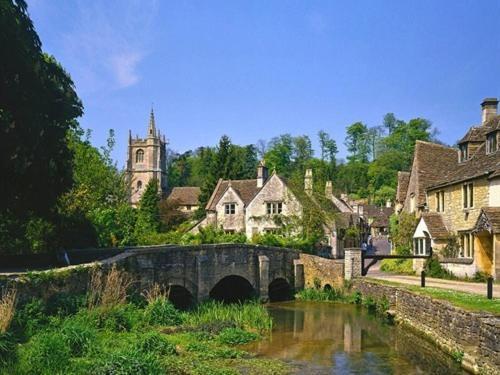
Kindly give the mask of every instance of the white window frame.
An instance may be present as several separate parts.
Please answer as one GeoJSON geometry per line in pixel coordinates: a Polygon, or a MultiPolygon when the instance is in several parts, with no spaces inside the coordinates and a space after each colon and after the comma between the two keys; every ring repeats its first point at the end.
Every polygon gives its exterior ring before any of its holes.
{"type": "Polygon", "coordinates": [[[236,212],[236,203],[225,203],[224,206],[224,211],[225,215],[234,215],[236,212]]]}
{"type": "Polygon", "coordinates": [[[281,214],[282,212],[283,207],[283,203],[278,201],[276,202],[266,202],[266,213],[269,215],[281,214]]]}
{"type": "Polygon", "coordinates": [[[436,192],[435,196],[436,200],[436,212],[444,212],[444,197],[445,195],[443,190],[436,192]]]}

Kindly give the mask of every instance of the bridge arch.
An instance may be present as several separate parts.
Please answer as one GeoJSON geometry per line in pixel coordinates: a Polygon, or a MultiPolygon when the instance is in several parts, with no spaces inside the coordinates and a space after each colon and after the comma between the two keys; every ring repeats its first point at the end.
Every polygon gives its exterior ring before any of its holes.
{"type": "Polygon", "coordinates": [[[284,301],[293,299],[293,292],[292,288],[290,284],[286,279],[287,278],[279,277],[273,280],[269,285],[268,291],[269,301],[272,302],[284,301]]]}
{"type": "Polygon", "coordinates": [[[169,285],[167,292],[168,298],[171,303],[176,307],[180,309],[186,309],[193,305],[195,301],[193,294],[185,287],[180,285],[169,285]]]}
{"type": "Polygon", "coordinates": [[[257,294],[253,285],[244,277],[237,275],[230,275],[222,278],[211,288],[209,295],[210,299],[227,303],[234,303],[254,298],[257,294]]]}

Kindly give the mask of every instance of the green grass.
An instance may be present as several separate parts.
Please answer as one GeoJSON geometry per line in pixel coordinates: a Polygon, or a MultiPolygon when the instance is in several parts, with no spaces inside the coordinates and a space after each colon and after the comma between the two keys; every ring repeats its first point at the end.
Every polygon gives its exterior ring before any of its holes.
{"type": "Polygon", "coordinates": [[[410,259],[383,259],[381,262],[380,269],[381,271],[390,273],[403,274],[414,275],[415,273],[413,269],[413,261],[410,259]]]}
{"type": "Polygon", "coordinates": [[[89,310],[84,306],[75,311],[73,296],[63,296],[62,300],[53,300],[57,307],[36,299],[24,306],[18,306],[15,328],[0,338],[0,374],[165,374],[236,374],[242,371],[249,374],[283,374],[289,372],[289,366],[277,360],[266,360],[255,358],[245,351],[238,349],[238,345],[259,339],[264,335],[270,333],[272,321],[265,307],[255,302],[236,305],[225,305],[213,302],[200,305],[192,311],[180,312],[164,299],[155,300],[145,307],[129,303],[109,308],[100,307],[89,310]]]}
{"type": "Polygon", "coordinates": [[[500,315],[500,299],[496,298],[490,300],[481,295],[470,293],[460,292],[446,289],[434,288],[430,287],[422,288],[419,286],[403,284],[395,282],[382,280],[369,279],[370,282],[394,286],[403,289],[411,291],[418,294],[428,296],[433,298],[450,302],[451,304],[469,311],[482,311],[492,313],[496,315],[500,315]]]}

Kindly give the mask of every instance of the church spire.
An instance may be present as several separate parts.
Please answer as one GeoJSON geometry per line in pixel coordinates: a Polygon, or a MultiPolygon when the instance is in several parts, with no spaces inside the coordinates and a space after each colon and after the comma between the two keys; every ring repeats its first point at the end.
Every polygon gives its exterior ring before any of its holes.
{"type": "Polygon", "coordinates": [[[155,137],[156,135],[155,119],[154,117],[153,106],[151,109],[149,122],[148,131],[148,137],[155,137]]]}

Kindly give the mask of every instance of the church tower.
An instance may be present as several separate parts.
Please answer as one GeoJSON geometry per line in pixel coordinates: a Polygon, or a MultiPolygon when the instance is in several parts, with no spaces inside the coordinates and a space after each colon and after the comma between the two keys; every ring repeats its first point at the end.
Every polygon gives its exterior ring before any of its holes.
{"type": "Polygon", "coordinates": [[[154,178],[158,180],[158,186],[159,190],[162,195],[166,194],[167,188],[166,149],[167,142],[164,135],[161,135],[159,130],[156,129],[155,119],[153,109],[151,109],[150,117],[146,137],[141,139],[137,136],[134,138],[129,130],[128,154],[127,159],[127,175],[130,191],[130,203],[136,207],[140,199],[150,180],[154,178]]]}

